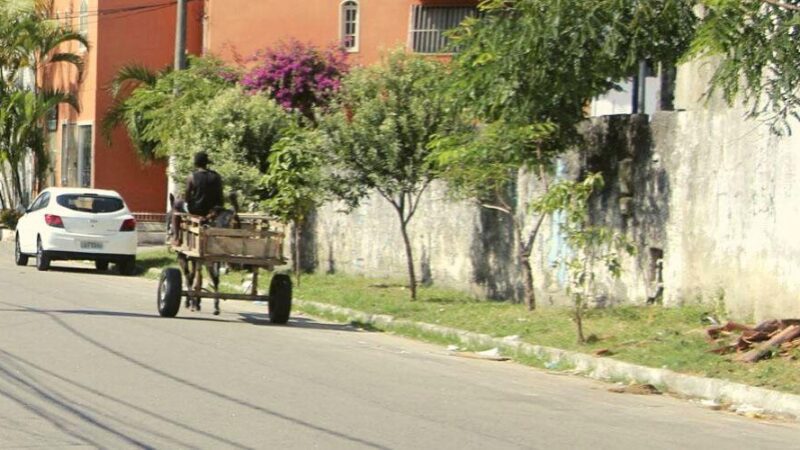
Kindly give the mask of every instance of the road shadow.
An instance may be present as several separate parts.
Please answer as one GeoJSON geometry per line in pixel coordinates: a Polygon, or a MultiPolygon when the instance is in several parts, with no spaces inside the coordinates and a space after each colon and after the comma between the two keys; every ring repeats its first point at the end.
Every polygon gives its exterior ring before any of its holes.
{"type": "Polygon", "coordinates": [[[310,329],[334,331],[359,332],[364,331],[359,325],[353,324],[339,324],[319,322],[314,320],[302,317],[294,317],[286,324],[273,324],[270,320],[268,314],[260,313],[239,313],[239,321],[255,325],[264,326],[273,326],[306,329],[310,329]]]}
{"type": "MultiPolygon", "coordinates": [[[[157,313],[149,314],[128,312],[116,311],[94,310],[83,310],[79,309],[71,310],[54,310],[37,309],[36,313],[72,315],[100,316],[107,317],[115,317],[138,318],[155,319],[164,320],[169,318],[160,317],[157,313]]],[[[177,316],[169,319],[177,320],[207,321],[237,323],[231,320],[226,320],[222,317],[203,317],[181,316],[177,316]]],[[[0,308],[0,312],[8,312],[33,313],[29,310],[23,309],[0,308]]]]}
{"type": "MultiPolygon", "coordinates": [[[[369,325],[354,322],[346,324],[325,323],[302,317],[294,317],[286,324],[273,324],[269,319],[269,315],[261,313],[236,313],[238,317],[227,314],[216,316],[207,317],[191,314],[204,314],[184,311],[188,315],[179,315],[172,318],[163,318],[156,313],[150,314],[120,311],[76,309],[36,309],[35,313],[39,313],[59,315],[76,315],[119,318],[136,318],[166,320],[174,320],[208,322],[217,322],[221,324],[239,324],[244,323],[259,326],[271,326],[334,331],[360,332],[369,331],[381,331],[369,325]]],[[[34,313],[30,309],[16,308],[0,308],[0,312],[34,313]]]]}
{"type": "MultiPolygon", "coordinates": [[[[320,439],[328,439],[333,438],[345,440],[352,445],[380,449],[389,448],[376,442],[362,438],[350,430],[339,430],[312,422],[300,416],[284,413],[276,407],[259,404],[249,398],[238,397],[186,377],[184,373],[173,373],[162,368],[149,364],[147,360],[135,358],[126,354],[102,341],[99,337],[95,337],[67,322],[56,313],[45,310],[0,301],[4,305],[33,313],[44,315],[75,338],[83,341],[115,357],[128,362],[140,369],[160,377],[169,382],[212,396],[221,401],[262,414],[269,420],[280,420],[325,436],[320,439]]],[[[103,424],[99,424],[84,412],[72,406],[67,412],[78,417],[83,421],[100,427],[104,430],[114,434],[131,445],[141,448],[153,448],[142,445],[128,436],[103,424]]],[[[45,400],[51,400],[52,396],[38,390],[35,393],[45,400]]],[[[6,375],[10,376],[14,375],[12,371],[4,371],[6,375]]],[[[60,402],[64,407],[71,406],[66,402],[60,402]]],[[[90,442],[90,446],[99,447],[90,442]]]]}

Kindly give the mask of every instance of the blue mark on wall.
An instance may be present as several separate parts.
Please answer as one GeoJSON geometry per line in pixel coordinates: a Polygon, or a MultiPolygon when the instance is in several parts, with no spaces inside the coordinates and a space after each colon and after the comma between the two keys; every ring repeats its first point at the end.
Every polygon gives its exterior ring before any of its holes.
{"type": "MultiPolygon", "coordinates": [[[[565,260],[570,257],[571,251],[565,239],[562,229],[566,220],[564,211],[558,211],[552,215],[551,220],[550,241],[550,248],[547,258],[548,267],[552,267],[555,272],[557,284],[561,287],[566,287],[569,279],[565,260]]],[[[566,166],[563,160],[559,158],[556,162],[556,168],[554,177],[554,181],[559,181],[565,178],[566,166]]]]}

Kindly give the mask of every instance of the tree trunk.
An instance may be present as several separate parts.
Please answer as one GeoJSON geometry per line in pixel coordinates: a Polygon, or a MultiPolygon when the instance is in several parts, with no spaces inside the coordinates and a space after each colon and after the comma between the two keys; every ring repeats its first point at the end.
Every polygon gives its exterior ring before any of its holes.
{"type": "Polygon", "coordinates": [[[300,287],[301,281],[301,263],[300,259],[301,255],[301,232],[302,220],[294,220],[294,238],[295,244],[294,265],[294,269],[297,287],[300,287]]]}
{"type": "Polygon", "coordinates": [[[532,268],[531,268],[529,255],[524,255],[520,255],[520,263],[522,270],[524,293],[525,298],[524,298],[526,309],[529,311],[533,311],[536,307],[536,301],[533,283],[532,268]]]}
{"type": "Polygon", "coordinates": [[[413,256],[411,243],[408,235],[407,222],[401,217],[401,231],[405,246],[409,279],[409,287],[411,294],[411,300],[414,301],[417,299],[417,287],[413,256]]]}
{"type": "Polygon", "coordinates": [[[754,363],[768,355],[774,350],[778,349],[785,342],[791,341],[800,336],[800,326],[796,325],[791,325],[771,338],[769,341],[760,345],[756,348],[736,358],[739,361],[750,363],[754,363]]]}
{"type": "Polygon", "coordinates": [[[7,197],[7,204],[5,207],[9,209],[14,209],[13,198],[13,193],[10,184],[10,176],[6,168],[7,166],[5,162],[0,162],[0,181],[2,184],[2,189],[5,193],[7,197]]]}
{"type": "Polygon", "coordinates": [[[533,282],[532,269],[530,263],[530,252],[522,235],[522,223],[514,217],[512,217],[512,224],[517,242],[517,260],[522,272],[524,295],[524,303],[527,310],[532,312],[536,307],[535,293],[533,287],[533,282]]]}
{"type": "Polygon", "coordinates": [[[11,164],[11,169],[13,188],[14,189],[18,204],[23,204],[24,207],[28,205],[24,205],[21,181],[19,172],[19,168],[13,164],[11,164]]]}
{"type": "Polygon", "coordinates": [[[592,291],[591,284],[593,280],[593,275],[590,274],[589,270],[593,270],[594,264],[592,255],[584,257],[582,278],[583,277],[581,293],[575,296],[575,317],[577,332],[577,340],[579,344],[585,344],[586,342],[583,327],[582,318],[583,306],[592,291]]]}
{"type": "Polygon", "coordinates": [[[585,344],[586,340],[584,334],[583,326],[582,321],[582,311],[583,301],[581,298],[582,294],[577,294],[575,301],[575,306],[574,317],[576,325],[577,333],[577,340],[578,344],[585,344]]]}

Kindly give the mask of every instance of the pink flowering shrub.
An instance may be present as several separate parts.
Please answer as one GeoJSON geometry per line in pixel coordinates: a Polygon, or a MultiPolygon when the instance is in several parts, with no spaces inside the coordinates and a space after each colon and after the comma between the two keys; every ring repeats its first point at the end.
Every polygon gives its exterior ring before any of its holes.
{"type": "Polygon", "coordinates": [[[313,107],[326,105],[339,88],[341,77],[349,70],[344,49],[332,47],[321,49],[295,40],[284,43],[274,48],[260,51],[253,57],[254,67],[243,75],[240,82],[248,92],[266,92],[285,108],[291,110],[298,110],[307,117],[313,118],[313,107]]]}

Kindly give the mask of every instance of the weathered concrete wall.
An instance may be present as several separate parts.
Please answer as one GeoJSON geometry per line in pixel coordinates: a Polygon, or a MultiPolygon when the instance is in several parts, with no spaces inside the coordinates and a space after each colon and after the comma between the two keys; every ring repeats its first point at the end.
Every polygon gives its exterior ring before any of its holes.
{"type": "MultiPolygon", "coordinates": [[[[624,233],[637,245],[637,255],[624,261],[624,275],[618,280],[600,277],[598,303],[662,301],[671,305],[696,301],[723,301],[736,317],[800,316],[800,242],[796,237],[800,215],[800,137],[779,138],[769,134],[766,125],[744,119],[742,109],[701,109],[646,116],[610,116],[592,119],[585,130],[588,151],[568,155],[559,165],[557,177],[575,178],[586,171],[602,171],[607,187],[594,199],[592,218],[624,233]],[[662,286],[663,298],[656,298],[662,286]]],[[[435,184],[425,198],[410,227],[419,279],[462,289],[489,298],[512,298],[522,291],[515,261],[515,244],[509,218],[499,213],[478,208],[469,203],[450,201],[442,184],[435,184]]],[[[337,205],[322,207],[308,231],[312,236],[313,256],[305,263],[321,271],[404,278],[406,273],[403,247],[395,211],[382,198],[375,196],[350,215],[341,214],[337,205]]],[[[567,274],[560,262],[570,251],[559,234],[560,216],[546,218],[532,256],[537,297],[540,305],[563,304],[567,274]]],[[[538,195],[542,188],[535,176],[522,176],[514,189],[521,205],[538,195]]]]}
{"type": "MultiPolygon", "coordinates": [[[[596,117],[587,127],[587,145],[594,150],[587,153],[571,153],[560,163],[557,178],[576,178],[586,170],[602,171],[608,179],[605,190],[597,197],[593,211],[596,220],[615,227],[631,235],[642,249],[637,257],[626,260],[626,275],[622,280],[600,279],[600,303],[609,303],[622,299],[644,302],[648,296],[650,271],[649,247],[663,248],[663,214],[653,199],[653,187],[664,180],[651,174],[650,139],[647,116],[623,116],[596,117]],[[624,174],[622,183],[618,178],[620,171],[624,174]]],[[[522,288],[516,261],[516,248],[510,217],[499,212],[478,207],[469,202],[451,200],[443,184],[435,183],[424,197],[410,228],[419,279],[424,283],[435,283],[459,288],[477,295],[500,299],[519,298],[522,288]]],[[[348,216],[340,212],[340,205],[327,205],[317,212],[305,234],[307,251],[303,266],[324,272],[336,272],[401,278],[406,276],[405,256],[396,213],[384,199],[375,195],[348,216]]],[[[559,232],[560,216],[547,217],[541,228],[531,260],[538,303],[548,305],[565,302],[564,289],[569,279],[561,261],[570,251],[559,232]]],[[[520,215],[526,215],[526,233],[538,219],[524,206],[542,193],[542,185],[536,176],[523,174],[514,188],[520,215]]]]}
{"type": "Polygon", "coordinates": [[[769,134],[766,126],[758,122],[743,119],[742,109],[700,110],[657,114],[652,123],[655,153],[662,156],[670,187],[664,274],[666,302],[675,303],[696,298],[722,298],[729,309],[738,317],[800,316],[800,242],[797,237],[800,214],[800,139],[797,135],[781,138],[769,134]]]}
{"type": "MultiPolygon", "coordinates": [[[[740,104],[730,109],[717,97],[705,102],[702,97],[712,65],[700,62],[681,66],[675,102],[682,111],[657,113],[652,116],[609,116],[591,119],[585,127],[586,149],[566,156],[557,169],[557,177],[575,178],[588,171],[602,171],[607,187],[593,199],[592,218],[625,234],[637,245],[637,255],[624,261],[624,275],[618,280],[601,276],[597,303],[662,301],[669,305],[700,301],[723,303],[735,318],[800,317],[800,241],[797,237],[800,220],[800,136],[775,137],[763,122],[745,119],[745,111],[740,104]]],[[[446,285],[491,298],[511,298],[521,293],[510,220],[498,212],[482,210],[468,203],[448,200],[445,187],[437,183],[426,196],[410,227],[418,269],[422,280],[446,285]]],[[[396,214],[381,197],[375,197],[349,216],[339,213],[334,205],[323,207],[308,230],[314,237],[311,264],[319,270],[382,276],[405,277],[405,258],[396,214]]],[[[567,273],[560,261],[570,252],[559,233],[561,218],[557,215],[545,219],[532,256],[536,293],[540,305],[563,304],[567,273]]],[[[536,177],[522,175],[514,189],[520,206],[535,198],[543,189],[536,177]]]]}
{"type": "MultiPolygon", "coordinates": [[[[447,199],[445,187],[435,182],[424,196],[418,210],[409,227],[418,276],[422,283],[435,283],[459,288],[485,296],[480,286],[484,286],[491,297],[506,297],[512,293],[507,270],[511,242],[508,234],[503,232],[502,225],[496,226],[491,214],[483,213],[467,202],[457,202],[447,199]]],[[[314,225],[310,227],[313,235],[313,265],[318,272],[338,272],[405,279],[407,273],[405,254],[397,213],[385,199],[376,195],[363,202],[362,206],[349,214],[341,213],[341,205],[329,204],[320,209],[314,217],[314,225]]]]}

